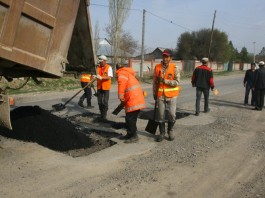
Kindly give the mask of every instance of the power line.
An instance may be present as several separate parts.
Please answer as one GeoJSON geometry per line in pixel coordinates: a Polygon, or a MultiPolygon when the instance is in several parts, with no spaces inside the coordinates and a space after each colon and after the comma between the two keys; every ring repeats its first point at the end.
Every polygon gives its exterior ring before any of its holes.
{"type": "MultiPolygon", "coordinates": [[[[169,20],[163,17],[157,15],[151,12],[146,10],[147,14],[148,12],[149,14],[154,16],[169,23],[178,27],[182,28],[186,30],[192,31],[192,30],[181,25],[175,23],[171,20],[169,20]]],[[[129,8],[124,8],[118,7],[121,9],[123,9],[133,11],[138,11],[142,12],[142,10],[141,9],[129,8]]],[[[91,3],[90,5],[105,7],[109,8],[111,7],[107,5],[97,4],[91,3]]]]}
{"type": "MultiPolygon", "coordinates": [[[[119,9],[122,9],[134,11],[138,11],[142,12],[143,11],[139,9],[129,8],[125,8],[119,7],[119,9]]],[[[98,6],[110,8],[110,6],[106,5],[98,4],[90,3],[90,5],[98,6]]]]}
{"type": "Polygon", "coordinates": [[[160,19],[172,24],[179,27],[187,30],[192,31],[191,29],[185,27],[175,23],[172,21],[157,15],[148,11],[145,11],[152,15],[160,19]]]}

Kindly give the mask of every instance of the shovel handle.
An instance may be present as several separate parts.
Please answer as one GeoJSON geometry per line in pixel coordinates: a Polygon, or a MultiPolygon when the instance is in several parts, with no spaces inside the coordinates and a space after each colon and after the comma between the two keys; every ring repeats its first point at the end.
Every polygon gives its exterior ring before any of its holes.
{"type": "Polygon", "coordinates": [[[93,78],[88,84],[81,89],[69,99],[65,102],[63,106],[67,106],[65,105],[67,104],[75,97],[82,91],[88,87],[92,85],[92,84],[96,79],[97,78],[93,78]]]}

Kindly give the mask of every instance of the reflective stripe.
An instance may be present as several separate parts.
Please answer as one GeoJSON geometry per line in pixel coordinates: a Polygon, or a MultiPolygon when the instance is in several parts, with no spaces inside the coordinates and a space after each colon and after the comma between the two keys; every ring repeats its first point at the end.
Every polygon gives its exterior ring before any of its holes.
{"type": "Polygon", "coordinates": [[[140,85],[135,85],[125,90],[125,92],[128,92],[135,89],[140,88],[140,85]]]}
{"type": "Polygon", "coordinates": [[[145,108],[145,104],[141,104],[137,105],[134,106],[130,107],[129,107],[125,109],[127,111],[125,112],[130,111],[137,110],[143,108],[145,108]]]}
{"type": "Polygon", "coordinates": [[[83,82],[90,82],[91,80],[91,75],[89,74],[82,74],[81,77],[80,81],[83,82]]]}
{"type": "Polygon", "coordinates": [[[122,78],[126,80],[128,80],[128,78],[124,76],[120,75],[122,76],[117,77],[120,78],[122,78]]]}
{"type": "Polygon", "coordinates": [[[162,89],[164,88],[159,88],[158,91],[162,92],[162,91],[166,92],[173,91],[180,91],[179,85],[178,87],[170,88],[166,88],[162,89]]]}
{"type": "Polygon", "coordinates": [[[124,94],[118,94],[119,99],[120,98],[124,98],[124,94]]]}

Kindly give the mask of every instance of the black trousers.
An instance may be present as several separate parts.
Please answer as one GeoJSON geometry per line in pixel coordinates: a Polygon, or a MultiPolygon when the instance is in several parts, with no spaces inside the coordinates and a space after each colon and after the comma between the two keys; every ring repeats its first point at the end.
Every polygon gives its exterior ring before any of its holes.
{"type": "Polygon", "coordinates": [[[256,108],[260,110],[262,110],[264,106],[264,101],[265,89],[257,89],[256,92],[256,108]]]}
{"type": "Polygon", "coordinates": [[[125,120],[126,122],[127,134],[131,136],[132,137],[136,136],[137,134],[137,125],[136,125],[139,112],[140,112],[140,110],[136,110],[136,111],[126,113],[125,120]]]}
{"type": "Polygon", "coordinates": [[[253,106],[255,103],[255,99],[256,99],[255,95],[255,91],[252,89],[250,84],[248,83],[247,82],[245,89],[245,93],[244,104],[248,104],[249,97],[250,91],[251,93],[251,105],[253,106]]]}
{"type": "Polygon", "coordinates": [[[208,107],[209,105],[209,88],[201,88],[197,87],[196,90],[196,112],[199,113],[200,111],[200,103],[202,92],[204,96],[204,111],[206,111],[210,108],[208,107]]]}
{"type": "Polygon", "coordinates": [[[105,114],[108,110],[108,106],[109,96],[110,91],[109,90],[105,90],[99,89],[97,91],[98,97],[97,95],[98,103],[101,114],[104,114],[105,111],[105,114]]]}
{"type": "MultiPolygon", "coordinates": [[[[80,98],[80,100],[83,104],[84,99],[88,100],[87,101],[87,105],[91,105],[92,92],[91,87],[88,87],[84,89],[84,93],[80,98]]],[[[88,83],[86,82],[81,82],[81,87],[84,88],[88,83]]]]}

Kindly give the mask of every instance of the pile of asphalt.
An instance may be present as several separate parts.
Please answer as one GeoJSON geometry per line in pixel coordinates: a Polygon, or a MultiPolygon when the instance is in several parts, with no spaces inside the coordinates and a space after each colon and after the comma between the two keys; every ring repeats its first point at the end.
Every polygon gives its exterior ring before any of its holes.
{"type": "Polygon", "coordinates": [[[38,106],[25,106],[23,107],[19,107],[13,110],[10,115],[13,129],[12,131],[4,128],[0,128],[0,134],[6,137],[29,142],[35,142],[43,146],[53,150],[60,151],[66,151],[71,150],[88,148],[94,146],[94,142],[89,136],[89,134],[84,133],[77,127],[68,120],[54,115],[50,112],[43,109],[38,106]]]}

